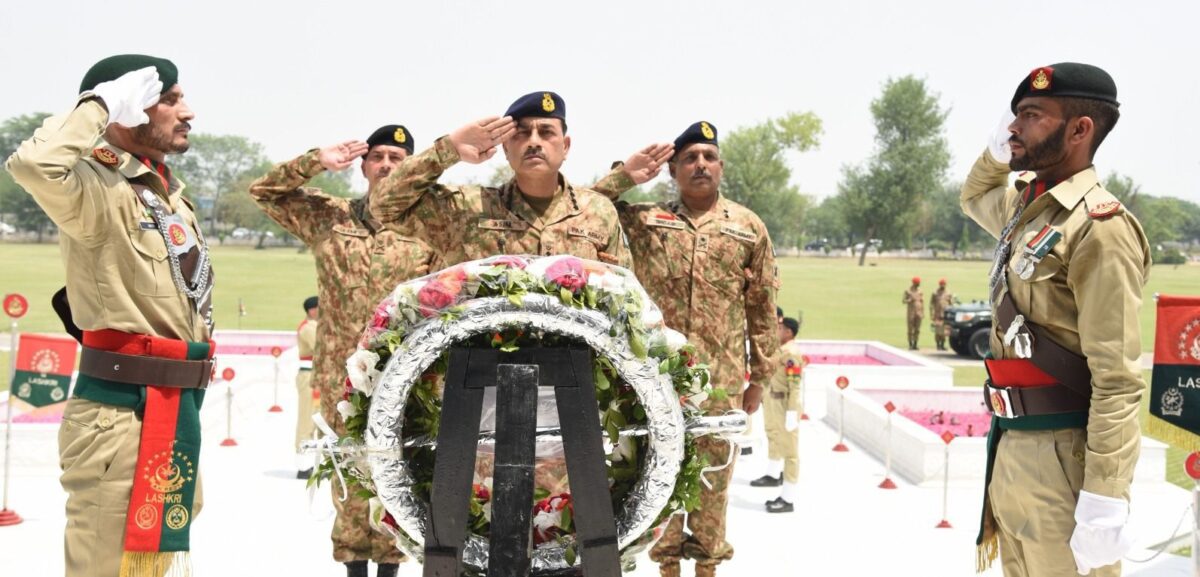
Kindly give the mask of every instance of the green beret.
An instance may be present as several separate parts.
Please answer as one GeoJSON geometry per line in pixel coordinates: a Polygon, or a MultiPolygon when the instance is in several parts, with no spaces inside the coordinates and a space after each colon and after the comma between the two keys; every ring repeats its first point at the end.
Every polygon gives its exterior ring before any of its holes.
{"type": "Polygon", "coordinates": [[[80,85],[80,93],[94,89],[99,84],[117,79],[129,72],[152,66],[156,68],[163,87],[162,94],[178,83],[178,70],[175,64],[169,60],[152,56],[135,54],[126,54],[107,57],[94,64],[86,73],[80,85]]]}
{"type": "Polygon", "coordinates": [[[1018,86],[1011,101],[1011,110],[1015,115],[1019,101],[1026,97],[1071,97],[1098,100],[1118,106],[1116,85],[1111,76],[1101,68],[1088,64],[1065,62],[1034,69],[1018,86]]]}
{"type": "Polygon", "coordinates": [[[675,154],[677,155],[688,145],[695,143],[707,143],[719,147],[718,140],[718,135],[716,127],[710,123],[705,121],[701,121],[695,123],[690,126],[681,134],[674,141],[675,154]]]}
{"type": "Polygon", "coordinates": [[[405,149],[409,154],[413,154],[414,150],[414,141],[412,135],[404,125],[390,124],[379,128],[370,135],[366,141],[369,148],[379,145],[395,146],[405,149]]]}
{"type": "Polygon", "coordinates": [[[303,305],[305,311],[312,310],[310,309],[318,308],[319,300],[317,296],[310,296],[304,300],[303,305]]]}
{"type": "Polygon", "coordinates": [[[559,95],[550,91],[539,91],[522,96],[512,103],[503,116],[510,116],[515,120],[527,117],[559,118],[566,126],[565,109],[565,102],[559,95]]]}

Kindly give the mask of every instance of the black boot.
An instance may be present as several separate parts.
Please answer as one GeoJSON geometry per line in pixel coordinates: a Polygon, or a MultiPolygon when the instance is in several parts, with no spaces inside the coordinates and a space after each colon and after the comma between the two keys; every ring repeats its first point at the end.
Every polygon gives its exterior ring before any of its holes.
{"type": "Polygon", "coordinates": [[[392,563],[382,563],[377,565],[377,571],[376,573],[377,577],[396,577],[399,565],[392,563]]]}
{"type": "Polygon", "coordinates": [[[781,497],[779,497],[774,500],[766,502],[765,504],[767,512],[772,513],[789,513],[794,511],[794,505],[790,502],[786,501],[781,497]]]}
{"type": "Polygon", "coordinates": [[[347,569],[347,577],[368,577],[368,561],[364,560],[345,562],[347,569]]]}
{"type": "Polygon", "coordinates": [[[782,473],[777,477],[766,475],[751,481],[750,484],[753,487],[777,487],[782,485],[782,473]]]}

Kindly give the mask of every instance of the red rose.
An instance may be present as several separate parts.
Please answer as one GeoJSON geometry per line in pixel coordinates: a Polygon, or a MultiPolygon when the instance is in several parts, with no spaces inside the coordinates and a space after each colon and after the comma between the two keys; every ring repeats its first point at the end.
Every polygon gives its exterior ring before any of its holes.
{"type": "Polygon", "coordinates": [[[387,512],[386,509],[382,518],[381,522],[395,529],[399,529],[398,524],[390,512],[387,512]]]}
{"type": "Polygon", "coordinates": [[[386,329],[390,320],[390,316],[387,310],[392,304],[391,298],[383,300],[376,309],[372,320],[369,327],[376,329],[386,329]]]}
{"type": "Polygon", "coordinates": [[[426,317],[431,317],[435,315],[441,310],[453,304],[461,289],[461,280],[452,286],[442,283],[440,278],[429,282],[419,290],[417,297],[421,314],[426,317]]]}
{"type": "Polygon", "coordinates": [[[474,496],[484,503],[490,501],[490,491],[485,485],[481,484],[473,484],[474,496]]]}
{"type": "Polygon", "coordinates": [[[546,280],[554,283],[573,292],[580,290],[587,284],[588,272],[584,269],[582,261],[575,257],[566,257],[560,259],[549,266],[546,271],[546,280]]]}
{"type": "Polygon", "coordinates": [[[349,377],[347,377],[344,382],[343,399],[349,401],[350,397],[354,390],[355,390],[349,377]]]}

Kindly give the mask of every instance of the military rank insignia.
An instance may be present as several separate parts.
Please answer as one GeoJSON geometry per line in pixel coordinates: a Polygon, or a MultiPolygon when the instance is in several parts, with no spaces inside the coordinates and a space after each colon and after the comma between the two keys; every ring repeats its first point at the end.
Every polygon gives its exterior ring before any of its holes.
{"type": "Polygon", "coordinates": [[[105,148],[99,147],[94,149],[92,155],[97,161],[106,166],[113,167],[117,166],[119,160],[115,152],[105,148]]]}
{"type": "Polygon", "coordinates": [[[701,132],[704,137],[709,140],[714,139],[715,135],[710,125],[706,122],[701,122],[701,132]]]}
{"type": "Polygon", "coordinates": [[[407,136],[403,127],[397,127],[393,135],[393,139],[398,143],[402,144],[406,142],[407,136]]]}
{"type": "Polygon", "coordinates": [[[1053,69],[1049,67],[1044,67],[1038,69],[1033,72],[1031,85],[1034,90],[1046,90],[1050,88],[1053,73],[1053,69]]]}
{"type": "Polygon", "coordinates": [[[1024,246],[1022,255],[1014,267],[1014,270],[1022,280],[1029,280],[1032,276],[1036,266],[1062,238],[1062,233],[1054,229],[1050,225],[1046,225],[1024,246]]]}
{"type": "Polygon", "coordinates": [[[548,93],[543,93],[542,103],[542,107],[545,112],[553,112],[555,109],[555,104],[552,97],[550,93],[546,92],[548,93]]]}
{"type": "Polygon", "coordinates": [[[1088,213],[1091,218],[1101,218],[1109,216],[1116,213],[1120,208],[1122,204],[1118,201],[1108,201],[1096,205],[1090,208],[1088,213]]]}

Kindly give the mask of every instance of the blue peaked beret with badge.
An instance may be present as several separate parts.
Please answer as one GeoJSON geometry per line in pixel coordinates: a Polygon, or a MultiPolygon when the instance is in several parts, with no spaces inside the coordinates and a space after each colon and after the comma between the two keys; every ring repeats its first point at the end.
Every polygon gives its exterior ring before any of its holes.
{"type": "Polygon", "coordinates": [[[1116,85],[1112,77],[1101,68],[1088,64],[1069,62],[1064,62],[1034,69],[1018,86],[1011,101],[1011,110],[1015,115],[1019,101],[1027,97],[1071,97],[1098,100],[1118,106],[1116,85]]]}
{"type": "Polygon", "coordinates": [[[515,120],[528,117],[558,118],[563,122],[565,132],[566,123],[565,108],[565,103],[559,95],[551,91],[537,91],[520,97],[510,105],[504,115],[511,117],[515,120]]]}
{"type": "Polygon", "coordinates": [[[135,54],[124,54],[107,57],[94,64],[86,73],[81,82],[79,92],[82,93],[93,89],[101,83],[116,80],[127,73],[153,66],[156,70],[162,83],[162,94],[178,83],[178,69],[174,63],[166,59],[147,55],[135,54]]]}
{"type": "Polygon", "coordinates": [[[716,127],[707,121],[700,121],[691,125],[681,134],[674,141],[675,154],[678,155],[686,146],[696,143],[705,143],[714,145],[719,147],[718,140],[718,133],[716,127]]]}
{"type": "Polygon", "coordinates": [[[383,145],[394,146],[405,149],[409,154],[413,154],[414,150],[414,142],[411,134],[405,126],[396,124],[390,124],[381,127],[372,133],[366,141],[369,149],[378,145],[383,145]]]}

